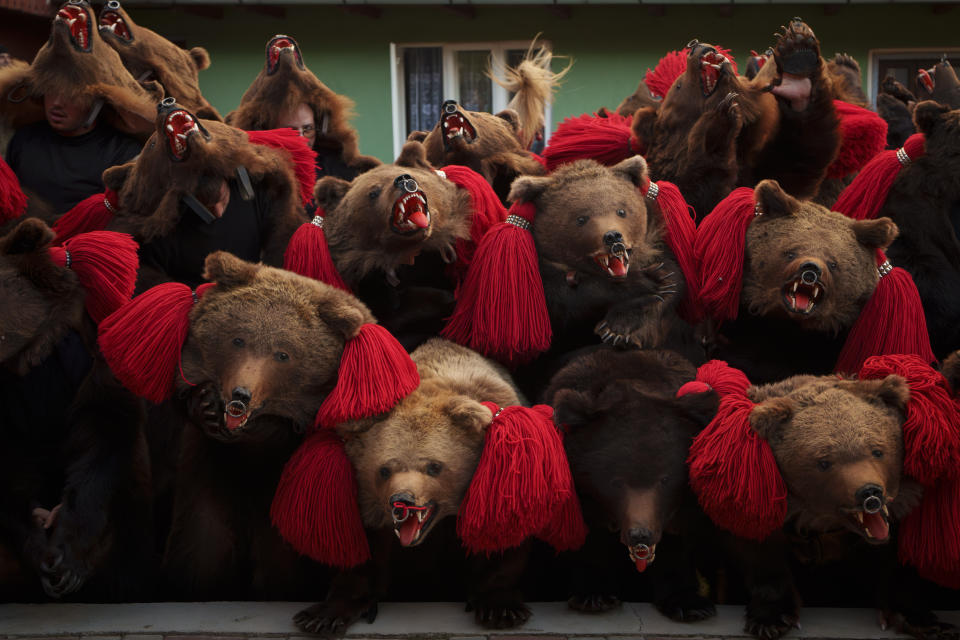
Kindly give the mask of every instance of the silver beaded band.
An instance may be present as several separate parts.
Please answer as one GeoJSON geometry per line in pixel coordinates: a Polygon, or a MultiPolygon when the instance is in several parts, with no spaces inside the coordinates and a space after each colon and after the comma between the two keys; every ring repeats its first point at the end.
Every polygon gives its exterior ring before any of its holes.
{"type": "Polygon", "coordinates": [[[103,203],[105,207],[111,214],[115,214],[116,210],[114,206],[110,203],[109,199],[105,196],[103,200],[103,203]]]}
{"type": "Polygon", "coordinates": [[[880,278],[884,277],[892,271],[893,267],[889,260],[885,260],[882,264],[877,267],[878,275],[879,273],[880,278]]]}
{"type": "Polygon", "coordinates": [[[656,182],[650,182],[647,193],[646,192],[646,197],[652,200],[656,200],[659,194],[659,188],[656,182]]]}
{"type": "Polygon", "coordinates": [[[900,147],[896,152],[896,156],[901,165],[908,165],[911,161],[911,160],[904,147],[900,147]]]}
{"type": "Polygon", "coordinates": [[[446,179],[446,173],[442,170],[435,170],[435,173],[440,177],[444,179],[446,179]]]}
{"type": "Polygon", "coordinates": [[[311,219],[311,224],[312,224],[320,228],[323,228],[324,217],[318,215],[319,216],[314,216],[312,220],[311,219]]]}
{"type": "Polygon", "coordinates": [[[64,251],[65,255],[65,267],[69,269],[71,267],[72,261],[71,255],[69,251],[66,250],[64,251]]]}
{"type": "Polygon", "coordinates": [[[759,202],[757,202],[756,204],[755,202],[754,215],[756,217],[758,217],[764,214],[762,210],[759,202]]]}
{"type": "Polygon", "coordinates": [[[531,223],[524,218],[517,215],[511,214],[506,218],[506,223],[514,225],[526,230],[529,230],[531,227],[531,223]]]}

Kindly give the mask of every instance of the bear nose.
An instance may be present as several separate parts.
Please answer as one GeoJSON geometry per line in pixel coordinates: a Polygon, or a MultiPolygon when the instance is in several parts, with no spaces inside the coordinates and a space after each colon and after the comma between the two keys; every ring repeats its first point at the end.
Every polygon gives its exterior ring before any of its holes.
{"type": "Polygon", "coordinates": [[[457,112],[458,103],[454,100],[446,100],[442,105],[442,112],[446,114],[452,114],[457,112]]]}
{"type": "Polygon", "coordinates": [[[867,484],[860,488],[855,495],[856,502],[862,506],[865,512],[870,513],[875,513],[881,510],[883,506],[883,498],[884,492],[882,487],[874,484],[867,484]]]}
{"type": "Polygon", "coordinates": [[[653,532],[644,527],[632,527],[628,533],[629,541],[631,546],[643,544],[649,546],[653,545],[653,532]]]}
{"type": "Polygon", "coordinates": [[[613,245],[617,243],[623,243],[623,238],[622,233],[618,231],[607,231],[603,236],[603,240],[605,244],[609,245],[613,245]]]}
{"type": "Polygon", "coordinates": [[[805,284],[811,285],[816,283],[819,279],[822,273],[821,268],[816,263],[808,261],[804,263],[800,266],[801,275],[800,276],[801,281],[805,284]]]}
{"type": "Polygon", "coordinates": [[[231,399],[234,401],[238,401],[245,404],[249,404],[252,398],[251,392],[247,389],[243,387],[235,387],[232,391],[231,399]]]}

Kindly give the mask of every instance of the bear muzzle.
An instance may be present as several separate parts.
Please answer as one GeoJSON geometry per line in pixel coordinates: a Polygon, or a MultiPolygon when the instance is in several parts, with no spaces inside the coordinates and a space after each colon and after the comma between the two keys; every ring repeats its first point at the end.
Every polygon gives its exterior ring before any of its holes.
{"type": "Polygon", "coordinates": [[[445,151],[449,151],[455,142],[461,145],[472,144],[477,138],[477,132],[475,128],[460,109],[456,101],[448,100],[441,105],[440,125],[441,135],[445,151]]]}
{"type": "Polygon", "coordinates": [[[407,547],[419,545],[426,537],[426,533],[432,525],[437,512],[436,502],[430,501],[424,504],[418,504],[409,492],[399,492],[391,496],[390,500],[394,531],[402,546],[407,547]]]}
{"type": "Polygon", "coordinates": [[[84,1],[72,0],[59,9],[53,21],[55,29],[60,25],[64,27],[70,43],[76,50],[86,53],[91,51],[93,46],[91,21],[88,11],[90,5],[84,1]]]}
{"type": "Polygon", "coordinates": [[[99,30],[102,35],[110,35],[116,38],[120,42],[124,44],[131,44],[133,40],[133,36],[130,28],[120,12],[121,6],[119,0],[109,0],[104,7],[99,16],[99,30]]]}
{"type": "Polygon", "coordinates": [[[823,280],[823,268],[813,261],[806,261],[800,265],[794,276],[782,286],[782,297],[785,308],[789,313],[807,316],[812,314],[817,305],[824,301],[827,293],[827,287],[823,280]]]}

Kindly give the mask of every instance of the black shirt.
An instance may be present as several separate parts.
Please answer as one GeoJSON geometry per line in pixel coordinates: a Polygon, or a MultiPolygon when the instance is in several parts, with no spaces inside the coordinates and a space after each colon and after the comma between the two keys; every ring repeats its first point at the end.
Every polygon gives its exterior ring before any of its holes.
{"type": "Polygon", "coordinates": [[[33,191],[50,204],[57,214],[63,214],[86,197],[105,191],[101,175],[107,168],[127,162],[138,154],[143,146],[139,141],[118,131],[107,124],[100,123],[90,132],[75,137],[63,136],[54,131],[45,120],[19,128],[9,144],[6,160],[23,186],[33,191]]]}

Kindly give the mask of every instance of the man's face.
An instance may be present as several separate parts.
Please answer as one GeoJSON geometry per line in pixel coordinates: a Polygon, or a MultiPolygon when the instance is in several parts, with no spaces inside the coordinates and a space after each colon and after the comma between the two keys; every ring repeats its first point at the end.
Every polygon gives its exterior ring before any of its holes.
{"type": "Polygon", "coordinates": [[[90,131],[94,125],[83,126],[90,112],[90,105],[82,101],[48,93],[44,95],[44,109],[46,118],[49,124],[57,133],[67,136],[76,136],[90,131]]]}
{"type": "Polygon", "coordinates": [[[0,53],[0,67],[6,66],[12,63],[12,59],[9,53],[0,53]]]}
{"type": "Polygon", "coordinates": [[[316,132],[314,116],[312,110],[308,105],[301,103],[295,110],[278,113],[277,127],[287,127],[296,130],[307,140],[308,145],[312,148],[316,137],[316,132]]]}

